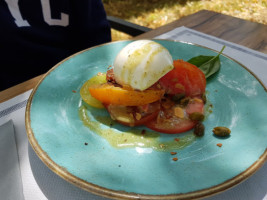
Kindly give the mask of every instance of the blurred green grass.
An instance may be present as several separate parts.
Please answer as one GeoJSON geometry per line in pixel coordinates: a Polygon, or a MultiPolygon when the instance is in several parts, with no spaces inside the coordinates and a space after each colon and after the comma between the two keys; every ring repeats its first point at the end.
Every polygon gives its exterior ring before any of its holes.
{"type": "MultiPolygon", "coordinates": [[[[102,0],[104,4],[105,9],[108,15],[114,16],[140,25],[148,27],[153,29],[171,22],[180,18],[194,13],[200,10],[204,9],[213,11],[236,17],[247,20],[264,24],[267,24],[267,0],[102,0]]],[[[128,35],[114,30],[112,30],[112,41],[127,39],[132,37],[128,35]]]]}

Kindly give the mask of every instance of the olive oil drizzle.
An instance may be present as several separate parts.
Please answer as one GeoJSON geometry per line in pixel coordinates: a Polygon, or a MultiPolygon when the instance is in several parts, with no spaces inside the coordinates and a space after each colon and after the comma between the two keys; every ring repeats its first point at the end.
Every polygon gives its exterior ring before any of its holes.
{"type": "Polygon", "coordinates": [[[93,133],[95,133],[103,138],[108,141],[111,146],[115,148],[121,149],[126,148],[133,148],[137,147],[144,148],[151,148],[156,151],[167,152],[175,150],[179,150],[193,143],[196,138],[192,131],[182,136],[176,136],[180,138],[178,141],[174,139],[169,139],[165,141],[161,141],[161,134],[153,131],[143,131],[142,129],[134,128],[130,128],[124,132],[118,131],[117,129],[103,126],[103,124],[107,124],[114,123],[109,116],[100,116],[94,117],[98,120],[92,120],[87,113],[87,108],[83,105],[79,107],[79,114],[80,118],[85,126],[89,128],[93,133]]]}

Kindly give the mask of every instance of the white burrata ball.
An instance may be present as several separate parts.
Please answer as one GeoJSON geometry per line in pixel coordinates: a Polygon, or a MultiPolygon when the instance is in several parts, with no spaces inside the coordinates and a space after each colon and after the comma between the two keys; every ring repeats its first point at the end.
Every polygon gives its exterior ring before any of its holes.
{"type": "Polygon", "coordinates": [[[151,86],[167,73],[173,69],[173,60],[168,50],[158,43],[150,40],[138,40],[129,44],[122,49],[118,54],[115,59],[114,64],[114,75],[116,82],[122,85],[126,85],[131,87],[131,88],[143,91],[151,86]]]}

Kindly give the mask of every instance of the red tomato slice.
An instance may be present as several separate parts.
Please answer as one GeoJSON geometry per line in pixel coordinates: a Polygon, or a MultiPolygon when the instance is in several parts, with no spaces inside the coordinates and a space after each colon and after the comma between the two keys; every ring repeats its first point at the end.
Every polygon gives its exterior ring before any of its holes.
{"type": "Polygon", "coordinates": [[[174,63],[174,69],[169,72],[159,80],[159,82],[164,89],[166,90],[167,94],[175,95],[176,94],[183,94],[186,96],[194,97],[195,96],[201,95],[205,92],[206,82],[205,76],[203,72],[198,68],[194,65],[182,60],[175,60],[174,63]]]}
{"type": "Polygon", "coordinates": [[[153,120],[147,123],[146,126],[151,129],[158,132],[171,134],[175,134],[185,132],[190,130],[193,129],[196,124],[196,122],[192,121],[189,119],[181,119],[176,117],[172,117],[169,119],[163,120],[159,122],[156,121],[158,120],[153,120]]]}
{"type": "Polygon", "coordinates": [[[136,126],[143,125],[156,118],[160,110],[160,103],[158,102],[153,102],[155,103],[148,104],[141,106],[128,106],[114,105],[108,104],[110,105],[105,105],[106,108],[110,114],[111,118],[124,125],[129,126],[136,126]]]}
{"type": "Polygon", "coordinates": [[[178,117],[174,114],[173,107],[169,109],[163,109],[159,112],[158,117],[154,119],[145,124],[147,127],[155,131],[165,133],[173,134],[185,132],[190,130],[193,129],[198,122],[197,121],[193,121],[188,118],[189,114],[196,112],[204,113],[204,104],[202,100],[197,98],[195,99],[191,99],[187,106],[184,109],[185,116],[182,118],[178,117]]]}

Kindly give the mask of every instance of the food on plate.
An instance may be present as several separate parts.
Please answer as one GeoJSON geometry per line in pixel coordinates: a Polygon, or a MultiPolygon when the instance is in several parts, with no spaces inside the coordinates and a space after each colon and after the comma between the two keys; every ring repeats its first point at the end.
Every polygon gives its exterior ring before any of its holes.
{"type": "Polygon", "coordinates": [[[222,143],[218,143],[216,144],[218,147],[222,147],[222,143]]]}
{"type": "Polygon", "coordinates": [[[216,127],[213,129],[213,133],[217,136],[222,137],[226,137],[230,135],[231,131],[229,128],[225,127],[216,127]]]}
{"type": "MultiPolygon", "coordinates": [[[[206,75],[201,69],[194,65],[181,59],[173,60],[171,55],[167,49],[160,44],[150,40],[137,40],[127,45],[119,52],[114,61],[113,67],[109,67],[105,75],[105,81],[103,78],[103,74],[97,75],[85,83],[80,92],[83,100],[90,105],[99,108],[103,105],[109,113],[112,119],[126,126],[138,126],[143,125],[155,131],[172,134],[185,132],[196,127],[195,131],[197,136],[202,136],[204,133],[204,125],[201,123],[204,119],[204,105],[206,101],[205,95],[206,81],[206,75]]],[[[211,59],[210,57],[208,66],[212,67],[211,59]]],[[[216,69],[219,69],[216,62],[216,69]]]]}
{"type": "Polygon", "coordinates": [[[83,100],[84,101],[90,105],[97,108],[103,108],[103,104],[99,101],[93,97],[92,96],[90,93],[89,88],[90,87],[93,85],[106,83],[106,74],[100,73],[98,73],[97,76],[95,76],[84,83],[80,90],[80,94],[83,100]]]}
{"type": "Polygon", "coordinates": [[[206,79],[204,73],[194,65],[182,60],[174,60],[174,69],[159,80],[160,84],[165,90],[167,94],[176,95],[176,96],[181,94],[187,97],[191,97],[200,96],[205,93],[206,81],[206,79]]]}
{"type": "Polygon", "coordinates": [[[205,127],[200,121],[199,123],[197,123],[194,129],[194,133],[196,136],[200,136],[200,137],[204,135],[205,127]]]}
{"type": "Polygon", "coordinates": [[[127,106],[137,106],[151,103],[160,100],[164,93],[164,90],[156,88],[150,88],[146,90],[143,91],[135,90],[131,88],[123,87],[119,87],[116,85],[108,83],[103,84],[99,85],[94,85],[88,88],[92,96],[97,99],[104,104],[120,105],[127,106]]]}
{"type": "Polygon", "coordinates": [[[171,70],[173,69],[173,62],[172,57],[167,49],[158,43],[150,40],[138,40],[131,43],[124,47],[118,54],[115,59],[114,63],[114,67],[113,74],[114,72],[114,77],[117,83],[123,86],[125,85],[131,88],[136,90],[143,91],[150,87],[155,83],[163,76],[171,70]]]}
{"type": "Polygon", "coordinates": [[[175,157],[171,160],[176,161],[178,161],[178,159],[179,158],[175,157]]]}
{"type": "MultiPolygon", "coordinates": [[[[110,116],[103,114],[103,110],[93,109],[84,104],[79,107],[79,116],[84,125],[88,128],[95,134],[106,140],[111,146],[118,149],[131,148],[136,148],[137,151],[141,153],[153,151],[166,152],[177,151],[182,149],[193,143],[196,139],[195,135],[191,132],[180,137],[171,138],[166,140],[162,140],[162,134],[151,130],[147,130],[142,127],[137,128],[133,127],[120,127],[116,128],[117,124],[112,120],[110,116]],[[88,108],[91,111],[89,113],[88,108]]],[[[168,135],[166,135],[168,139],[168,135]]]]}

